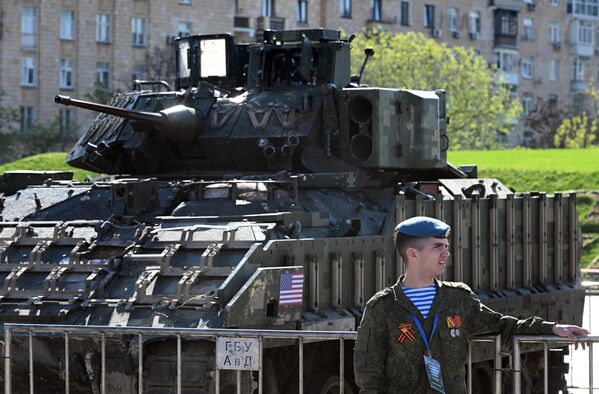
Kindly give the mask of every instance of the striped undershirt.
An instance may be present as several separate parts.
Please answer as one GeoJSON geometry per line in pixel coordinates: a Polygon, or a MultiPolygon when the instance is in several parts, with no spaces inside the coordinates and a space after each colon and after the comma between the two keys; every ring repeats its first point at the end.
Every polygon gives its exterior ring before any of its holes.
{"type": "Polygon", "coordinates": [[[435,284],[422,288],[403,288],[403,291],[406,296],[417,308],[421,312],[422,316],[426,319],[436,293],[436,288],[435,284]]]}

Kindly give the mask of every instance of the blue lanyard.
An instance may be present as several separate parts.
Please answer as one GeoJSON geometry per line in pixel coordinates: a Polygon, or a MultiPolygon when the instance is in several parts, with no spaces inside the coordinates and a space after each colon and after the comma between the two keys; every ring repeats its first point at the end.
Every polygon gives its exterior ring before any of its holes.
{"type": "Polygon", "coordinates": [[[434,319],[432,330],[429,338],[428,339],[423,328],[419,320],[415,314],[411,313],[412,318],[419,331],[421,337],[427,349],[429,355],[429,357],[431,353],[430,350],[430,346],[429,344],[432,339],[436,329],[438,321],[439,315],[438,317],[438,313],[435,314],[434,319]]]}

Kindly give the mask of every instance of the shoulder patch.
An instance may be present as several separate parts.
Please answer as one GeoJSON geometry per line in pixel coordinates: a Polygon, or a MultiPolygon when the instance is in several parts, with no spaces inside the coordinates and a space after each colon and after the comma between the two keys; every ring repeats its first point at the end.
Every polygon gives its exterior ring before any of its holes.
{"type": "Polygon", "coordinates": [[[464,283],[462,282],[439,281],[441,287],[445,287],[458,289],[471,293],[472,291],[470,287],[464,283]]]}
{"type": "Polygon", "coordinates": [[[377,302],[391,294],[392,294],[392,289],[388,287],[374,294],[368,301],[366,305],[369,306],[374,306],[377,302]]]}

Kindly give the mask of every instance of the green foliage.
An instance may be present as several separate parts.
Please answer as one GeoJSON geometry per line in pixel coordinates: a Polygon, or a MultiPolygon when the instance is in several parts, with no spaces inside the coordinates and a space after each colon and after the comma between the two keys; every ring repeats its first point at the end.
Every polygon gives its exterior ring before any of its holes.
{"type": "Polygon", "coordinates": [[[580,115],[577,115],[570,118],[565,118],[560,125],[554,138],[554,145],[558,148],[585,148],[594,144],[597,138],[597,134],[599,129],[597,120],[593,118],[589,118],[585,112],[580,115]]]}
{"type": "MultiPolygon", "coordinates": [[[[110,100],[115,94],[113,90],[103,85],[98,81],[96,80],[94,88],[91,92],[87,92],[84,96],[86,100],[91,101],[102,104],[107,104],[110,100]]],[[[120,91],[115,92],[119,93],[120,91]]]]}
{"type": "Polygon", "coordinates": [[[584,194],[586,195],[577,195],[577,210],[579,218],[579,221],[583,221],[588,214],[592,211],[595,205],[595,200],[592,196],[584,194]]]}
{"type": "Polygon", "coordinates": [[[24,170],[36,170],[71,171],[74,173],[74,178],[78,180],[84,180],[96,176],[95,173],[70,167],[65,161],[67,153],[61,152],[51,152],[32,156],[2,165],[0,165],[0,173],[3,173],[7,171],[24,170]]]}
{"type": "Polygon", "coordinates": [[[352,43],[353,70],[358,70],[363,60],[364,49],[369,47],[375,49],[375,55],[367,67],[362,81],[368,85],[409,89],[432,90],[443,89],[447,91],[449,124],[448,129],[452,149],[487,149],[498,147],[497,134],[507,134],[521,114],[522,109],[519,100],[511,95],[507,88],[498,81],[494,69],[489,67],[484,58],[476,54],[472,48],[451,47],[427,38],[421,33],[394,34],[377,29],[363,32],[352,43]]]}
{"type": "Polygon", "coordinates": [[[594,260],[599,256],[599,234],[595,233],[590,235],[592,239],[584,245],[581,255],[581,267],[585,268],[589,267],[594,260]]]}

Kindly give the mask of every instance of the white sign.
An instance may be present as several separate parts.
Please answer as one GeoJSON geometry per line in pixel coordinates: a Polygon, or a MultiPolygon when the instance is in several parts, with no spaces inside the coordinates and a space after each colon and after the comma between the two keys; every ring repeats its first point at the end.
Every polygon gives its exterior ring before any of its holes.
{"type": "Polygon", "coordinates": [[[217,337],[216,346],[216,360],[218,369],[240,370],[259,370],[260,366],[259,352],[260,338],[219,337],[217,337]]]}

